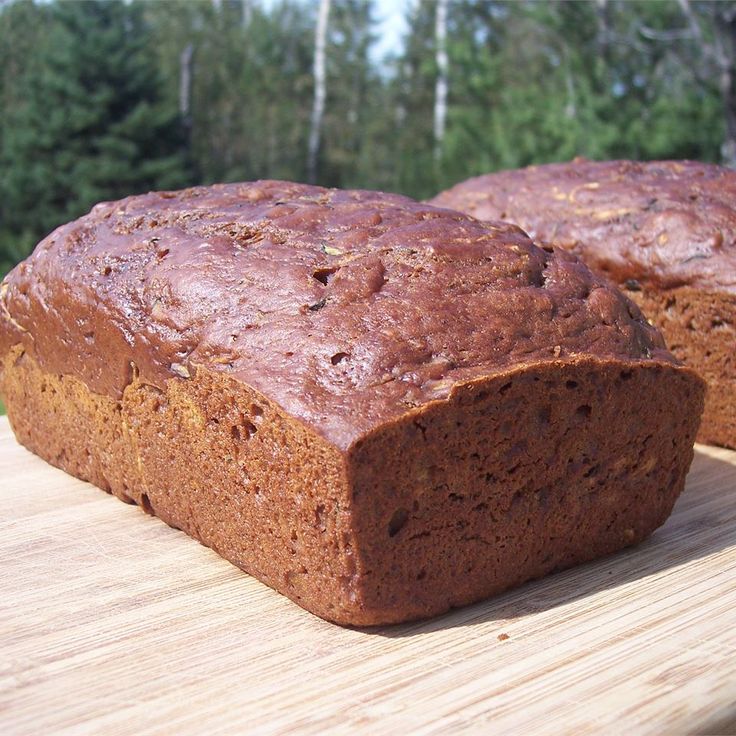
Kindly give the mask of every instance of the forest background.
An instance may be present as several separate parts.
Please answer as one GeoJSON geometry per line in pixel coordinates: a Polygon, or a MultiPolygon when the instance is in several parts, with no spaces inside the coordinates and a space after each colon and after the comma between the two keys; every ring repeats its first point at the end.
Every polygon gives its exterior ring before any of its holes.
{"type": "Polygon", "coordinates": [[[94,203],[144,191],[220,181],[283,178],[332,186],[384,189],[424,198],[466,177],[489,171],[569,158],[690,158],[736,165],[736,2],[681,0],[546,0],[408,0],[398,5],[404,31],[392,48],[385,48],[386,0],[42,0],[0,0],[0,276],[31,251],[37,241],[58,225],[87,211],[94,203]]]}

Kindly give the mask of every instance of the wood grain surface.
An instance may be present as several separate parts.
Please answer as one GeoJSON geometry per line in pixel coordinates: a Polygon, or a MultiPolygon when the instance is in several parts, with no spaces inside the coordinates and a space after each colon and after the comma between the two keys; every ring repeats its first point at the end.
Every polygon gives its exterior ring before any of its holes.
{"type": "Polygon", "coordinates": [[[176,530],[49,466],[16,444],[4,417],[0,421],[0,482],[2,489],[2,532],[0,536],[0,733],[9,734],[363,733],[367,734],[452,733],[598,734],[733,733],[736,716],[736,453],[699,446],[686,490],[668,523],[639,548],[530,584],[520,589],[429,622],[367,631],[342,629],[313,617],[176,530]]]}

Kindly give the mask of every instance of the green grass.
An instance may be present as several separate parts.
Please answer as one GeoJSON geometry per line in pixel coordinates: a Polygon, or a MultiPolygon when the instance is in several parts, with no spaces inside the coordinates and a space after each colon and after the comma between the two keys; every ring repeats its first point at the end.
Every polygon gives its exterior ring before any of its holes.
{"type": "Polygon", "coordinates": [[[3,403],[1,399],[0,401],[0,415],[4,415],[6,412],[5,413],[5,408],[3,403]]]}

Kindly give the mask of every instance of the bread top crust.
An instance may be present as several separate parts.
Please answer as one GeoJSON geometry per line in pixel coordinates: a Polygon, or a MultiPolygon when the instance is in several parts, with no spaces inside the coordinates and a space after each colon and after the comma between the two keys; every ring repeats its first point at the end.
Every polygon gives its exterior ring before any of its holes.
{"type": "Polygon", "coordinates": [[[277,180],[154,193],[98,205],[87,215],[54,231],[4,280],[0,302],[0,356],[14,343],[21,342],[47,370],[79,376],[94,391],[119,397],[134,373],[155,386],[174,376],[184,380],[200,366],[226,372],[247,383],[339,447],[347,448],[366,432],[417,407],[448,396],[455,385],[529,363],[594,357],[674,363],[658,332],[645,321],[637,307],[566,251],[539,249],[517,226],[486,222],[388,193],[334,190],[277,180]]]}
{"type": "Polygon", "coordinates": [[[436,196],[431,202],[439,206],[452,207],[482,219],[505,219],[517,223],[539,241],[554,243],[576,253],[595,270],[607,274],[617,283],[632,281],[665,289],[688,285],[736,292],[736,171],[715,165],[689,161],[664,161],[642,162],[623,161],[595,162],[579,158],[569,163],[547,164],[482,176],[467,180],[436,196]]]}

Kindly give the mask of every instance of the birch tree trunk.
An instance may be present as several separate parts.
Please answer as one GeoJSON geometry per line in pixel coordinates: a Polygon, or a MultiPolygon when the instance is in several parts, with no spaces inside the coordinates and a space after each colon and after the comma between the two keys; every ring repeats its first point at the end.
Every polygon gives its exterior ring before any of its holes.
{"type": "Polygon", "coordinates": [[[314,97],[308,146],[307,170],[309,183],[315,183],[317,178],[317,164],[320,145],[321,130],[325,104],[326,92],[326,64],[325,53],[327,29],[330,7],[330,0],[320,0],[318,18],[315,36],[314,72],[314,97]]]}
{"type": "Polygon", "coordinates": [[[252,18],[252,0],[241,0],[241,22],[244,29],[250,25],[252,18]]]}
{"type": "Polygon", "coordinates": [[[182,51],[180,55],[179,106],[180,114],[184,125],[188,132],[191,127],[191,92],[192,70],[192,61],[194,49],[193,44],[189,43],[182,51]]]}
{"type": "Polygon", "coordinates": [[[434,122],[434,158],[437,163],[441,157],[446,125],[448,82],[448,71],[449,63],[446,45],[447,29],[447,16],[448,0],[437,0],[437,4],[435,24],[435,38],[437,75],[435,87],[434,122]]]}

